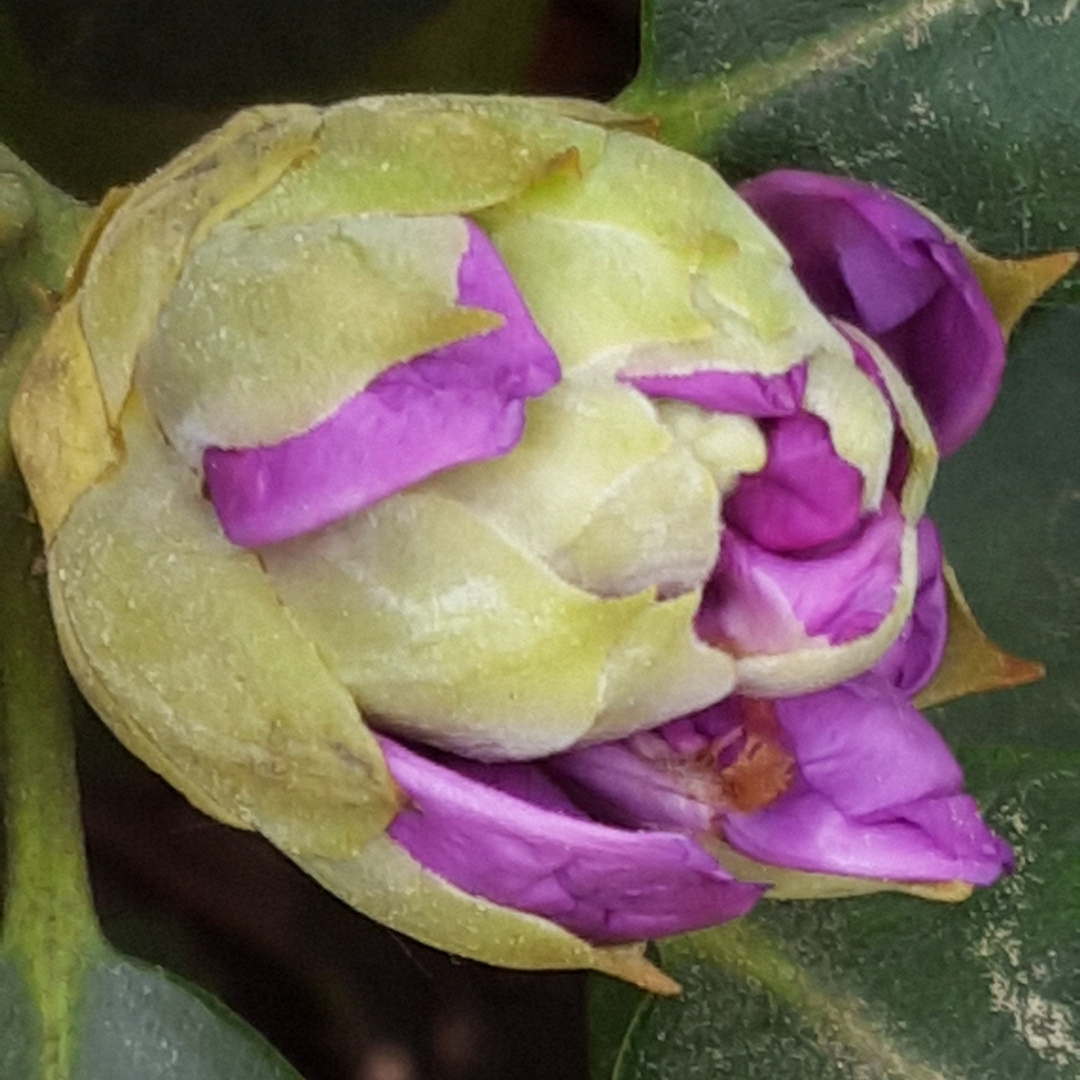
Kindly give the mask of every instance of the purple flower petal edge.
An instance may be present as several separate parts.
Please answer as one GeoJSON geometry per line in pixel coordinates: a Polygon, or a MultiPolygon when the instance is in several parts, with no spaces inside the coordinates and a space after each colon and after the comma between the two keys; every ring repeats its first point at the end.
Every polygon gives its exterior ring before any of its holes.
{"type": "Polygon", "coordinates": [[[777,170],[740,185],[739,193],[772,229],[791,254],[797,276],[815,303],[827,314],[849,321],[876,339],[911,384],[931,424],[942,455],[952,453],[974,433],[991,408],[999,387],[1005,358],[1004,341],[992,309],[959,248],[932,222],[894,194],[855,181],[796,170],[777,170]]]}
{"type": "Polygon", "coordinates": [[[529,314],[492,245],[475,225],[466,221],[470,241],[458,269],[458,302],[502,314],[505,324],[488,333],[457,341],[388,369],[326,419],[306,432],[272,446],[234,449],[208,448],[203,456],[208,493],[227,537],[236,544],[251,547],[281,541],[317,529],[444,469],[501,455],[519,442],[524,422],[524,399],[544,392],[560,378],[558,361],[529,314]]]}
{"type": "Polygon", "coordinates": [[[572,751],[551,760],[549,770],[574,786],[576,801],[602,820],[717,835],[738,851],[762,863],[795,870],[903,882],[961,881],[984,886],[1012,868],[1009,847],[984,825],[973,798],[963,793],[962,772],[939,734],[897,689],[872,672],[826,691],[763,703],[735,696],[655,730],[619,741],[572,751]],[[754,737],[752,715],[762,705],[775,716],[775,732],[758,727],[755,734],[775,743],[792,764],[787,788],[771,802],[756,809],[737,809],[724,782],[724,769],[739,750],[742,733],[754,737]]]}
{"type": "Polygon", "coordinates": [[[773,654],[808,646],[807,638],[821,637],[828,645],[837,645],[873,631],[893,607],[899,578],[904,521],[895,501],[888,495],[880,513],[865,519],[855,534],[845,542],[805,557],[784,555],[762,548],[731,527],[724,530],[719,561],[707,585],[696,619],[697,633],[703,640],[735,648],[739,652],[773,654]]]}
{"type": "Polygon", "coordinates": [[[918,526],[918,579],[913,611],[894,642],[872,669],[908,697],[912,697],[928,684],[941,662],[948,634],[946,590],[942,569],[942,552],[936,528],[929,519],[923,517],[918,526]]]}
{"type": "Polygon", "coordinates": [[[732,493],[724,501],[724,519],[755,543],[774,552],[791,553],[840,541],[854,532],[860,520],[863,479],[858,469],[838,456],[833,447],[826,423],[814,415],[803,413],[763,423],[768,449],[766,465],[758,472],[742,476],[732,493]]]}
{"type": "Polygon", "coordinates": [[[736,413],[758,419],[791,416],[800,409],[806,385],[806,365],[804,361],[782,374],[768,376],[743,372],[699,371],[686,374],[620,375],[620,380],[631,385],[649,397],[685,401],[710,411],[736,413]]]}
{"type": "Polygon", "coordinates": [[[690,838],[677,832],[635,831],[600,824],[579,813],[538,765],[475,763],[455,760],[453,766],[425,757],[390,739],[379,738],[392,775],[411,800],[390,825],[389,836],[430,871],[469,894],[548,919],[592,942],[615,942],[648,939],[717,924],[747,912],[763,892],[760,886],[736,882],[690,838]]]}

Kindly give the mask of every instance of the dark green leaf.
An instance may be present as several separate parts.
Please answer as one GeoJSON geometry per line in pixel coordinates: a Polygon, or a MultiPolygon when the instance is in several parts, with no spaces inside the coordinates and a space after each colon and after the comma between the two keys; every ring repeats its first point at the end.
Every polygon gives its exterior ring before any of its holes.
{"type": "Polygon", "coordinates": [[[635,987],[607,976],[594,974],[589,977],[588,1007],[589,1027],[589,1069],[591,1080],[610,1080],[616,1067],[628,1026],[639,1011],[645,995],[635,987]]]}
{"type": "Polygon", "coordinates": [[[1080,112],[1080,11],[1072,0],[918,0],[868,5],[848,0],[652,0],[646,11],[643,69],[620,103],[661,118],[663,139],[715,159],[734,180],[782,165],[837,172],[880,182],[922,202],[959,228],[970,231],[977,245],[1004,254],[1080,245],[1080,147],[1074,120],[1080,112]]]}
{"type": "Polygon", "coordinates": [[[1080,650],[1080,307],[1033,312],[1013,342],[1000,398],[981,432],[960,453],[942,464],[930,510],[941,529],[945,546],[984,629],[1008,650],[1043,661],[1049,674],[1044,682],[1014,691],[964,699],[930,714],[960,750],[970,745],[1000,744],[1080,749],[1080,650]]]}
{"type": "Polygon", "coordinates": [[[25,981],[16,964],[0,956],[0,1080],[32,1080],[40,1074],[40,1023],[25,981]]]}
{"type": "Polygon", "coordinates": [[[298,1074],[260,1037],[214,999],[186,985],[162,970],[136,963],[109,951],[88,972],[84,986],[78,1037],[70,1080],[265,1080],[299,1080],[298,1074]]]}
{"type": "MultiPolygon", "coordinates": [[[[52,1021],[50,1029],[67,1047],[64,1080],[300,1080],[299,1076],[264,1039],[215,999],[161,969],[132,961],[101,945],[74,991],[77,1003],[71,1024],[61,1029],[52,1021]]],[[[0,956],[0,1080],[61,1080],[60,1075],[44,1066],[43,1025],[21,967],[13,958],[0,956]]]]}

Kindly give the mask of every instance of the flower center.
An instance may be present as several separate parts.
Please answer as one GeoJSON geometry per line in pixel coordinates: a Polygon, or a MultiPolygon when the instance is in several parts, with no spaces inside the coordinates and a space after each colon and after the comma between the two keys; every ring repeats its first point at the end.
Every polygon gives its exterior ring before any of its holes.
{"type": "Polygon", "coordinates": [[[723,800],[734,810],[745,813],[754,812],[770,804],[787,790],[793,776],[794,758],[783,746],[774,703],[764,699],[740,698],[738,704],[744,739],[733,762],[720,770],[719,776],[723,800]]]}

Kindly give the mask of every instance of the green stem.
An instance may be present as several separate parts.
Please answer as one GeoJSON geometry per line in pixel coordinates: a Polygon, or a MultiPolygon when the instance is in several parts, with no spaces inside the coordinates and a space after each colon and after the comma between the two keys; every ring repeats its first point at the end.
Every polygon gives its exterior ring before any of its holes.
{"type": "Polygon", "coordinates": [[[3,283],[11,305],[6,313],[13,330],[0,363],[0,415],[4,420],[0,443],[0,664],[3,698],[2,756],[5,786],[5,832],[8,866],[1,954],[17,964],[40,1018],[43,1058],[39,1074],[46,1080],[60,1080],[69,1073],[73,1013],[81,987],[81,972],[101,945],[86,872],[74,755],[69,684],[53,629],[43,577],[37,569],[42,541],[28,514],[29,502],[12,454],[5,420],[21,374],[48,322],[47,293],[58,286],[56,270],[72,256],[85,213],[33,176],[25,175],[27,216],[16,223],[20,241],[0,252],[3,283]]]}
{"type": "Polygon", "coordinates": [[[42,1021],[44,1078],[65,1076],[70,1048],[66,1042],[85,964],[100,942],[86,875],[66,674],[57,647],[41,578],[32,576],[31,564],[41,540],[23,516],[27,502],[10,468],[3,477],[0,507],[4,544],[0,566],[0,623],[5,629],[0,651],[4,681],[4,735],[8,872],[3,934],[4,952],[18,962],[42,1021]]]}

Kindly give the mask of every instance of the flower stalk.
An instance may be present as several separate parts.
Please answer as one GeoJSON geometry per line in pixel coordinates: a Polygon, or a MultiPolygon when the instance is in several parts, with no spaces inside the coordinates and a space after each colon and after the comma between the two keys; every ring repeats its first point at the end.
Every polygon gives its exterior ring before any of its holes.
{"type": "MultiPolygon", "coordinates": [[[[73,1048],[70,1037],[83,974],[101,942],[87,879],[71,723],[71,687],[55,636],[41,564],[41,537],[29,509],[30,501],[16,466],[6,425],[0,433],[0,679],[2,694],[0,737],[7,867],[0,956],[12,962],[21,974],[41,1021],[42,1080],[66,1078],[73,1048]]],[[[61,285],[88,212],[57,192],[0,147],[0,269],[8,305],[2,312],[8,333],[0,360],[0,409],[6,416],[22,374],[51,315],[49,294],[61,285]]]]}
{"type": "Polygon", "coordinates": [[[4,692],[2,733],[7,875],[1,954],[11,959],[21,971],[42,1023],[43,1080],[64,1078],[73,1048],[70,1041],[84,973],[101,943],[87,879],[71,723],[70,685],[56,642],[42,577],[31,572],[41,542],[36,528],[26,519],[26,494],[8,456],[0,483],[0,624],[5,628],[0,648],[4,692]]]}

